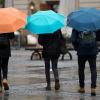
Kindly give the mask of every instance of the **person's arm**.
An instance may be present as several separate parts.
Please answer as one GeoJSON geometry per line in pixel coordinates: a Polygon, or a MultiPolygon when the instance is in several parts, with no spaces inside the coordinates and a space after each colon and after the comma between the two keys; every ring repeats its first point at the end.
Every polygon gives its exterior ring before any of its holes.
{"type": "Polygon", "coordinates": [[[44,44],[43,36],[41,35],[39,35],[38,38],[38,43],[43,46],[44,44]]]}
{"type": "Polygon", "coordinates": [[[15,37],[14,32],[9,33],[6,35],[8,35],[8,39],[14,39],[15,37]]]}
{"type": "Polygon", "coordinates": [[[78,40],[78,30],[77,32],[74,28],[72,31],[71,40],[73,46],[76,51],[77,51],[78,47],[78,43],[79,45],[78,40]]]}
{"type": "Polygon", "coordinates": [[[94,33],[96,33],[96,41],[99,41],[100,43],[100,30],[98,30],[94,33]]]}

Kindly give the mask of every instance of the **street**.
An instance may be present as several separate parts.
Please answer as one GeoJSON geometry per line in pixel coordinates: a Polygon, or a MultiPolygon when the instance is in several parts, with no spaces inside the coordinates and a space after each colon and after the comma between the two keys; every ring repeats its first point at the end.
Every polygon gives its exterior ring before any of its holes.
{"type": "Polygon", "coordinates": [[[35,59],[31,61],[30,58],[32,51],[25,50],[22,48],[19,50],[12,50],[12,56],[10,57],[9,66],[9,70],[8,77],[10,88],[9,95],[5,95],[7,94],[5,92],[3,96],[2,95],[0,100],[99,100],[100,96],[100,58],[100,54],[98,54],[97,61],[97,75],[98,73],[97,80],[97,87],[96,92],[97,90],[97,96],[95,97],[91,97],[91,87],[90,89],[91,81],[91,76],[89,66],[87,62],[86,64],[85,75],[86,79],[85,81],[86,85],[85,88],[86,92],[85,94],[81,94],[77,92],[78,88],[78,75],[77,58],[76,53],[75,51],[71,51],[73,58],[74,59],[70,60],[67,54],[65,57],[65,60],[63,61],[59,60],[58,66],[59,70],[60,83],[61,87],[59,91],[55,91],[54,86],[54,82],[53,78],[52,69],[51,72],[52,90],[50,91],[46,91],[45,88],[46,84],[45,77],[44,68],[44,64],[43,60],[35,60],[35,59]]]}

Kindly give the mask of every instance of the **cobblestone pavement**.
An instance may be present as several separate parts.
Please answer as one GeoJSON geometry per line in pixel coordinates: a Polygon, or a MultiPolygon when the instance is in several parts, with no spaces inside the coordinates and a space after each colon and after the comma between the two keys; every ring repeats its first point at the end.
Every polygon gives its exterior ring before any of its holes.
{"type": "Polygon", "coordinates": [[[1,96],[0,100],[100,100],[100,54],[98,55],[97,60],[97,69],[98,75],[97,80],[97,87],[96,92],[97,90],[97,96],[95,97],[91,97],[90,92],[90,82],[91,84],[90,77],[90,70],[88,66],[88,62],[86,65],[85,76],[86,74],[86,82],[85,80],[86,86],[86,93],[84,94],[80,94],[77,92],[78,88],[78,84],[77,65],[77,57],[75,52],[73,51],[71,51],[73,58],[73,60],[69,60],[69,58],[67,54],[64,61],[61,61],[59,58],[59,65],[58,63],[60,79],[61,88],[59,91],[55,91],[54,88],[54,83],[52,71],[51,72],[52,86],[52,90],[50,91],[45,91],[45,86],[46,86],[44,70],[44,64],[43,60],[35,60],[35,59],[31,61],[30,58],[32,51],[28,51],[23,49],[19,50],[12,50],[12,57],[10,57],[9,67],[9,71],[8,78],[10,87],[9,96],[7,92],[6,92],[1,96]]]}

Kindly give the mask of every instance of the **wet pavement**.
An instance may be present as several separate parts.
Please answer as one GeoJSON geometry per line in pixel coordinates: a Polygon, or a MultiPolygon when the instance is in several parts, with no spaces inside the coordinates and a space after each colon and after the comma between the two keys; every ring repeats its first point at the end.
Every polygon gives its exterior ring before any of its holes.
{"type": "Polygon", "coordinates": [[[58,66],[59,70],[60,81],[61,87],[59,91],[55,91],[54,86],[53,74],[51,70],[52,91],[46,91],[45,88],[46,84],[44,70],[44,64],[43,60],[37,60],[35,59],[31,61],[30,58],[32,51],[24,50],[25,49],[22,49],[18,50],[12,50],[12,57],[10,57],[9,66],[9,72],[8,77],[10,88],[9,95],[8,92],[4,92],[2,96],[1,95],[0,100],[100,100],[100,54],[98,55],[97,60],[97,71],[98,75],[97,80],[97,87],[96,92],[97,90],[97,96],[95,97],[91,97],[90,92],[90,85],[91,81],[90,80],[91,76],[89,66],[87,62],[85,72],[86,78],[85,82],[86,84],[86,88],[85,86],[86,92],[85,94],[81,94],[77,92],[78,88],[78,74],[77,69],[78,71],[77,64],[77,58],[76,53],[75,51],[71,51],[73,58],[73,60],[69,60],[69,59],[68,55],[65,56],[65,60],[63,61],[59,60],[58,66]]]}

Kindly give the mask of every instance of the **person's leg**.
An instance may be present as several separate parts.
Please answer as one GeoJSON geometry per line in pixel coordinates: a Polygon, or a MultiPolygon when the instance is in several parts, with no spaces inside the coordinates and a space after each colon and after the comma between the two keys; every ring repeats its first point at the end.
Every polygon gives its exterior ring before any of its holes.
{"type": "Polygon", "coordinates": [[[50,59],[49,58],[45,58],[44,60],[45,64],[45,72],[47,85],[46,89],[49,90],[51,90],[51,86],[50,77],[50,59]]]}
{"type": "Polygon", "coordinates": [[[91,73],[91,95],[96,95],[95,91],[97,79],[97,75],[96,64],[96,56],[90,56],[88,59],[90,67],[91,73]]]}
{"type": "Polygon", "coordinates": [[[0,92],[2,92],[2,80],[1,69],[1,56],[0,58],[0,92]]]}
{"type": "Polygon", "coordinates": [[[9,90],[8,81],[7,82],[8,69],[8,65],[9,57],[2,57],[2,64],[1,64],[3,76],[3,82],[4,88],[5,90],[9,90]]]}
{"type": "MultiPolygon", "coordinates": [[[[84,92],[85,83],[84,82],[85,78],[84,71],[85,67],[86,57],[84,56],[78,56],[78,71],[79,79],[79,83],[80,89],[82,89],[84,93],[85,91],[84,92]]],[[[78,91],[81,92],[81,91],[82,90],[78,91]]]]}
{"type": "Polygon", "coordinates": [[[8,71],[8,65],[9,57],[2,57],[2,67],[3,79],[7,79],[8,71]]]}
{"type": "Polygon", "coordinates": [[[52,65],[52,69],[54,74],[55,84],[55,88],[57,91],[60,87],[59,81],[58,68],[57,69],[58,65],[57,66],[58,62],[58,58],[54,59],[51,59],[52,65]]]}

